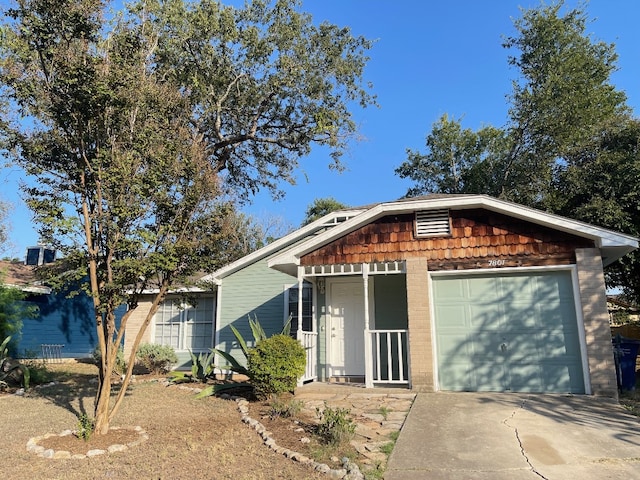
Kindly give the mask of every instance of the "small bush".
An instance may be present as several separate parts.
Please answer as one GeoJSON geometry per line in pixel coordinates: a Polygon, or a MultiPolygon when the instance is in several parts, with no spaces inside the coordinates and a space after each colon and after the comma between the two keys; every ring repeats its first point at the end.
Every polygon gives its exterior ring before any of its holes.
{"type": "Polygon", "coordinates": [[[150,344],[141,344],[136,354],[136,357],[144,367],[154,374],[163,374],[169,372],[172,366],[177,363],[178,359],[174,349],[170,345],[150,344]]]}
{"type": "MultiPolygon", "coordinates": [[[[114,372],[120,375],[124,374],[126,370],[126,363],[124,357],[124,352],[122,346],[118,350],[116,357],[116,361],[114,367],[114,372]]],[[[95,364],[100,368],[101,362],[101,352],[100,347],[101,346],[97,345],[92,352],[91,356],[95,364]]]]}
{"type": "Polygon", "coordinates": [[[304,374],[306,362],[306,352],[298,341],[287,335],[278,334],[260,341],[256,346],[248,351],[248,368],[250,376],[256,395],[260,398],[265,398],[272,394],[278,394],[293,391],[296,386],[298,378],[304,374]]]}
{"type": "Polygon", "coordinates": [[[304,402],[300,400],[293,399],[285,400],[277,396],[273,396],[270,401],[270,407],[269,416],[273,419],[278,417],[287,418],[296,417],[302,409],[304,402]]]}
{"type": "Polygon", "coordinates": [[[29,371],[29,380],[31,385],[41,385],[52,381],[55,375],[48,369],[46,364],[43,361],[34,359],[23,362],[29,371]]]}
{"type": "Polygon", "coordinates": [[[331,445],[338,445],[347,442],[353,438],[356,429],[356,425],[350,417],[349,419],[350,410],[338,408],[334,409],[328,406],[325,401],[324,409],[316,408],[316,412],[320,421],[317,428],[318,435],[327,443],[331,445]]]}
{"type": "Polygon", "coordinates": [[[76,437],[83,439],[84,441],[88,441],[92,434],[94,430],[94,424],[93,420],[89,418],[86,414],[82,414],[78,416],[77,430],[76,433],[76,437]]]}

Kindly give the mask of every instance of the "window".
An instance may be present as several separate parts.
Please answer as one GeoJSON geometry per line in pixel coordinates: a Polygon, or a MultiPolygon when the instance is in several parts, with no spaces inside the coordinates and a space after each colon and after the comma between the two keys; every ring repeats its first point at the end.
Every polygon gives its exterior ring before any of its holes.
{"type": "Polygon", "coordinates": [[[155,317],[155,327],[154,342],[159,344],[172,346],[175,350],[182,350],[205,351],[213,346],[214,297],[200,297],[195,306],[183,303],[178,299],[167,299],[160,305],[155,317]]]}
{"type": "MultiPolygon", "coordinates": [[[[295,333],[298,328],[298,294],[299,292],[298,285],[294,285],[286,290],[286,306],[285,304],[286,321],[291,315],[291,335],[295,337],[295,333]]],[[[312,285],[308,282],[303,282],[302,299],[302,331],[313,331],[312,308],[312,285]]]]}

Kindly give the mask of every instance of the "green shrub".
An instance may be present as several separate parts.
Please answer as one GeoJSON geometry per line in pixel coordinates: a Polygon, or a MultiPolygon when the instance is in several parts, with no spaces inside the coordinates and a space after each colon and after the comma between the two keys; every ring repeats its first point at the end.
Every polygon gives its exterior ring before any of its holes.
{"type": "Polygon", "coordinates": [[[285,400],[277,396],[273,396],[270,401],[270,406],[269,415],[272,419],[280,417],[285,418],[289,418],[296,417],[302,409],[304,402],[300,400],[293,399],[285,400]]]}
{"type": "MultiPolygon", "coordinates": [[[[116,361],[114,367],[114,372],[120,375],[124,374],[126,370],[126,363],[124,357],[124,352],[122,346],[118,350],[116,357],[116,361]]],[[[101,352],[100,347],[98,344],[94,349],[91,355],[93,360],[96,365],[100,368],[101,362],[101,352]]]]}
{"type": "Polygon", "coordinates": [[[93,420],[89,418],[86,414],[82,414],[78,416],[77,430],[76,433],[76,437],[83,439],[84,441],[88,441],[92,434],[94,430],[94,424],[93,420]]]}
{"type": "Polygon", "coordinates": [[[29,381],[31,385],[41,385],[52,381],[55,375],[48,369],[46,364],[41,360],[30,359],[22,363],[28,368],[29,372],[29,381]]]}
{"type": "Polygon", "coordinates": [[[331,445],[339,445],[352,439],[355,433],[356,425],[350,417],[349,419],[350,410],[339,408],[334,409],[328,406],[325,401],[324,409],[316,408],[316,412],[320,421],[317,428],[317,434],[327,443],[331,445]]]}
{"type": "Polygon", "coordinates": [[[271,394],[278,394],[295,390],[298,377],[304,374],[306,362],[306,354],[304,348],[298,341],[286,335],[278,334],[262,340],[253,348],[248,351],[248,367],[252,384],[258,397],[264,398],[271,394]]]}
{"type": "Polygon", "coordinates": [[[160,374],[167,373],[178,360],[174,348],[168,345],[152,344],[146,343],[141,345],[136,353],[136,357],[144,367],[154,374],[160,374]]]}

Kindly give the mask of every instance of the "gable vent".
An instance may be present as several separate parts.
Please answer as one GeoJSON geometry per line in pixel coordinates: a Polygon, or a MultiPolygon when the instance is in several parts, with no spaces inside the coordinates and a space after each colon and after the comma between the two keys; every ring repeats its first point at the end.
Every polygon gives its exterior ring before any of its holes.
{"type": "Polygon", "coordinates": [[[449,213],[448,208],[443,210],[438,210],[422,211],[416,212],[416,233],[417,237],[443,235],[449,235],[451,232],[450,228],[449,213]]]}

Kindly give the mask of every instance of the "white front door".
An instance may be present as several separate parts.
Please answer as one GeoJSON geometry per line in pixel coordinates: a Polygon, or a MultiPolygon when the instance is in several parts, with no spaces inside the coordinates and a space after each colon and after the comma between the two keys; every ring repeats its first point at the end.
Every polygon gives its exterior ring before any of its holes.
{"type": "Polygon", "coordinates": [[[350,281],[336,280],[330,283],[329,294],[330,315],[329,319],[329,356],[332,376],[364,376],[365,370],[364,343],[364,290],[362,280],[350,281]]]}

